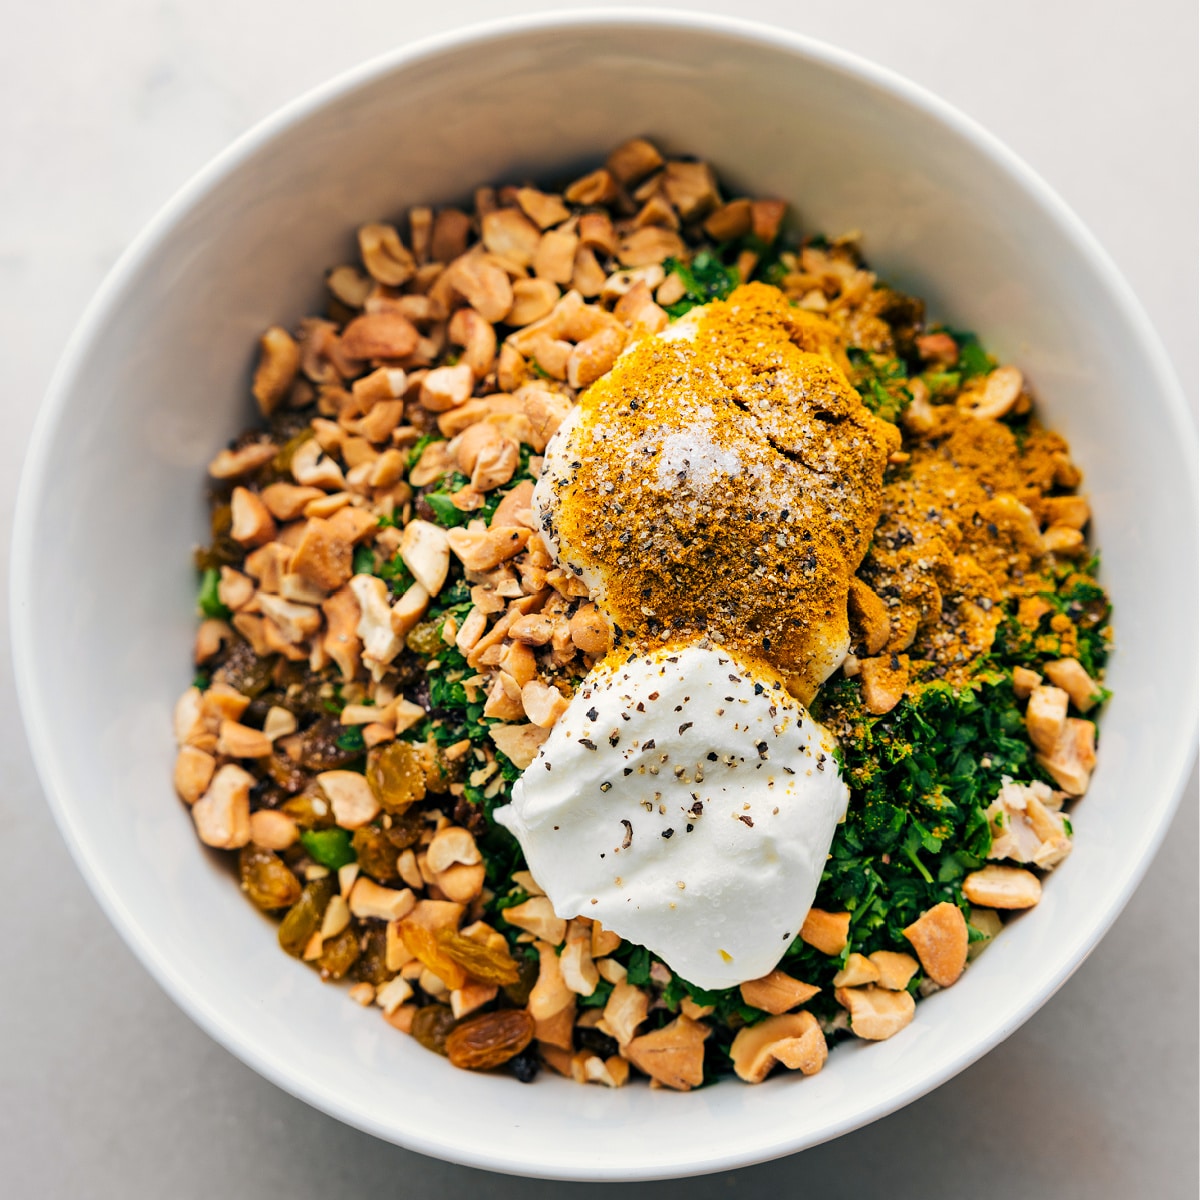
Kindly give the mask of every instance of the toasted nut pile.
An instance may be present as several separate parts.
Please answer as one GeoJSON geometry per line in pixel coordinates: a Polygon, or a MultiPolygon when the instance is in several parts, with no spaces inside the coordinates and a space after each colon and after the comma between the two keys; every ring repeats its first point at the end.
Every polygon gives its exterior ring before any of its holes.
{"type": "MultiPolygon", "coordinates": [[[[257,907],[278,917],[280,946],[330,981],[347,980],[351,998],[464,1069],[506,1068],[526,1082],[544,1065],[579,1082],[620,1088],[636,1074],[683,1091],[725,1072],[756,1083],[777,1067],[812,1075],[825,1063],[828,1037],[887,1038],[913,1020],[914,994],[957,980],[969,953],[1000,929],[998,911],[1036,904],[1040,877],[1071,849],[1062,796],[1082,795],[1094,764],[1094,724],[1082,718],[1102,692],[1072,656],[1012,676],[1046,781],[1006,786],[987,812],[997,863],[982,866],[885,949],[859,953],[854,913],[812,909],[795,945],[815,962],[813,979],[792,973],[795,960],[726,994],[696,993],[653,957],[585,918],[559,919],[508,836],[489,819],[567,706],[577,682],[609,651],[612,633],[578,578],[554,564],[530,510],[544,449],[576,401],[637,339],[661,332],[681,311],[756,277],[837,323],[850,347],[880,353],[907,337],[925,361],[955,363],[959,345],[944,331],[925,332],[916,304],[878,284],[849,241],[784,246],[782,201],[725,195],[707,163],[669,158],[640,138],[615,149],[603,166],[550,192],[531,186],[479,187],[469,207],[412,207],[402,222],[363,225],[356,259],[328,271],[326,312],[262,334],[250,389],[263,420],[211,460],[212,543],[196,553],[204,578],[194,652],[197,679],[175,705],[175,786],[204,844],[238,854],[242,888],[257,907]]],[[[856,651],[845,664],[871,714],[891,712],[920,680],[908,651],[918,629],[877,576],[854,581],[849,604],[856,651]]],[[[953,421],[997,422],[1030,403],[1019,371],[999,367],[946,401],[914,386],[902,418],[909,444],[935,446],[953,421]]],[[[1089,515],[1086,499],[1041,494],[1010,526],[1044,557],[1077,555],[1089,515]]],[[[1060,482],[1075,469],[1062,452],[1060,482]]]]}

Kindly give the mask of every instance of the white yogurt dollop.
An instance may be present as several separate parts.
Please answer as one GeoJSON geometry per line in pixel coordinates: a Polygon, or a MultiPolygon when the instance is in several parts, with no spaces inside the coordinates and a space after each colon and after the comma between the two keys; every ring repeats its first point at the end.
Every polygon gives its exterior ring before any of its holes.
{"type": "Polygon", "coordinates": [[[628,940],[648,947],[688,982],[705,989],[728,988],[773,970],[798,931],[812,903],[835,829],[845,813],[849,793],[833,757],[833,739],[781,685],[751,677],[724,649],[700,644],[598,665],[584,681],[534,760],[514,786],[512,802],[494,815],[518,837],[530,868],[560,917],[589,916],[628,940]]]}

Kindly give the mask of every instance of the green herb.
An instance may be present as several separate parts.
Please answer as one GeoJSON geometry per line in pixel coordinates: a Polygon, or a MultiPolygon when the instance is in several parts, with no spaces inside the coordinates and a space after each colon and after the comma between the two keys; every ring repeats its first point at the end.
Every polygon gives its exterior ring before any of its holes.
{"type": "Polygon", "coordinates": [[[913,398],[907,386],[909,378],[902,360],[866,351],[858,347],[849,347],[848,354],[852,369],[850,381],[859,393],[868,409],[881,418],[894,424],[913,398]]]}
{"type": "Polygon", "coordinates": [[[209,568],[203,572],[198,598],[198,606],[202,614],[207,618],[228,619],[231,615],[230,609],[219,600],[218,590],[220,579],[220,571],[215,568],[209,568]]]}
{"type": "Polygon", "coordinates": [[[438,434],[429,433],[421,436],[413,446],[409,453],[408,462],[408,469],[412,470],[419,461],[427,447],[433,442],[443,440],[438,434]]]}
{"type": "Polygon", "coordinates": [[[387,582],[393,594],[398,595],[407,590],[415,581],[398,551],[391,560],[383,562],[375,571],[376,575],[387,582]]]}
{"type": "Polygon", "coordinates": [[[686,288],[684,299],[666,307],[667,314],[673,319],[680,317],[694,307],[725,298],[741,283],[736,266],[727,266],[715,252],[708,250],[698,250],[689,263],[673,258],[668,258],[663,265],[666,274],[677,274],[686,288]]]}
{"type": "Polygon", "coordinates": [[[368,545],[360,545],[354,548],[352,563],[353,574],[373,574],[375,569],[375,553],[368,545]]]}
{"type": "Polygon", "coordinates": [[[932,371],[924,373],[921,377],[929,389],[932,395],[939,398],[954,395],[961,389],[962,377],[960,373],[955,371],[932,371]]]}
{"type": "MultiPolygon", "coordinates": [[[[904,946],[903,929],[934,904],[947,900],[965,907],[958,881],[985,861],[992,839],[985,812],[1006,776],[1016,779],[1044,778],[1025,733],[1009,677],[996,672],[961,690],[936,681],[904,700],[888,715],[874,718],[862,708],[860,691],[847,680],[831,684],[814,707],[814,714],[838,730],[842,742],[845,776],[854,794],[845,821],[837,830],[817,897],[817,907],[851,913],[850,949],[863,953],[904,946]]],[[[819,984],[827,977],[828,959],[797,939],[787,954],[799,964],[798,977],[819,984]]]]}
{"type": "Polygon", "coordinates": [[[201,691],[205,691],[210,686],[211,680],[209,674],[203,671],[198,671],[195,675],[191,685],[201,691]]]}
{"type": "Polygon", "coordinates": [[[439,491],[425,494],[424,499],[432,510],[437,523],[446,528],[451,528],[464,525],[473,517],[473,513],[459,510],[455,505],[447,493],[439,491]]]}
{"type": "Polygon", "coordinates": [[[335,828],[324,830],[305,830],[300,833],[300,841],[307,853],[315,862],[332,870],[336,870],[356,860],[356,855],[351,844],[351,834],[344,829],[335,828]]]}
{"type": "Polygon", "coordinates": [[[643,946],[631,945],[625,963],[627,970],[627,982],[634,986],[643,986],[649,983],[650,977],[651,956],[649,950],[643,946]]]}
{"type": "Polygon", "coordinates": [[[945,330],[953,337],[959,348],[959,359],[957,364],[962,381],[966,382],[981,375],[986,375],[995,368],[995,361],[983,348],[975,334],[970,332],[949,329],[945,330]]]}
{"type": "Polygon", "coordinates": [[[349,753],[365,753],[366,749],[361,726],[348,726],[344,732],[337,737],[336,744],[339,748],[349,753]]]}
{"type": "Polygon", "coordinates": [[[589,996],[579,996],[578,1001],[579,1008],[587,1008],[604,1007],[613,989],[613,984],[602,979],[597,982],[594,992],[589,996]]]}

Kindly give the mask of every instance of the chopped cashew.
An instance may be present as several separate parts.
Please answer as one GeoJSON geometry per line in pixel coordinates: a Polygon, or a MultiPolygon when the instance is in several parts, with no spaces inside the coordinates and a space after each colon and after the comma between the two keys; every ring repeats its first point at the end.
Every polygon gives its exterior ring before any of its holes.
{"type": "Polygon", "coordinates": [[[560,967],[560,959],[553,946],[543,942],[538,942],[539,960],[539,976],[530,994],[527,1010],[536,1021],[548,1020],[569,1007],[573,1008],[576,996],[566,985],[560,967]]]}
{"type": "Polygon", "coordinates": [[[958,400],[959,409],[981,419],[999,419],[1011,411],[1020,396],[1023,386],[1022,373],[1014,366],[1002,366],[991,371],[981,383],[964,389],[958,400]]]}
{"type": "Polygon", "coordinates": [[[485,880],[486,870],[481,862],[474,864],[455,864],[434,876],[434,883],[449,900],[466,905],[481,893],[485,880]]]}
{"type": "Polygon", "coordinates": [[[642,1071],[665,1086],[678,1090],[687,1091],[703,1082],[704,1042],[711,1031],[702,1024],[681,1015],[665,1027],[634,1038],[625,1046],[625,1056],[642,1071]]]}
{"type": "Polygon", "coordinates": [[[992,845],[988,855],[989,859],[1006,859],[1019,863],[1030,863],[1042,869],[1049,869],[1063,860],[1072,848],[1065,817],[1047,806],[1055,800],[1053,790],[1045,782],[1016,783],[1006,777],[996,798],[985,812],[991,825],[992,845]]]}
{"type": "Polygon", "coordinates": [[[915,1012],[915,1000],[908,991],[890,990],[874,985],[864,987],[839,989],[834,993],[838,1003],[849,1011],[852,1033],[866,1040],[886,1040],[909,1024],[915,1012]]]}
{"type": "Polygon", "coordinates": [[[577,995],[592,996],[600,979],[590,951],[590,930],[574,919],[569,925],[565,945],[560,956],[560,968],[564,981],[569,989],[577,995]]]}
{"type": "Polygon", "coordinates": [[[845,948],[848,938],[851,913],[831,913],[811,907],[799,931],[800,938],[825,954],[832,956],[840,955],[845,948]]]}
{"type": "Polygon", "coordinates": [[[507,923],[533,934],[540,940],[554,946],[561,945],[565,938],[567,923],[565,919],[556,916],[550,900],[544,896],[534,896],[520,904],[505,909],[502,914],[503,918],[507,923]]]}
{"type": "Polygon", "coordinates": [[[853,953],[848,956],[845,967],[838,971],[832,982],[835,988],[854,987],[877,982],[880,977],[879,967],[863,954],[853,953]]]}
{"type": "Polygon", "coordinates": [[[361,574],[352,577],[348,584],[358,604],[361,615],[355,631],[363,646],[363,657],[377,664],[385,664],[391,662],[403,647],[403,640],[393,629],[388,590],[385,582],[376,576],[361,574]]]}
{"type": "Polygon", "coordinates": [[[234,488],[231,498],[232,523],[229,535],[241,545],[248,548],[259,546],[273,539],[276,531],[275,523],[270,513],[257,494],[239,486],[234,488]]]}
{"type": "Polygon", "coordinates": [[[467,829],[456,826],[446,826],[435,834],[428,847],[426,860],[429,867],[435,874],[443,872],[455,864],[473,865],[481,862],[481,855],[473,835],[467,829]]]}
{"type": "Polygon", "coordinates": [[[208,788],[216,769],[216,760],[212,755],[194,746],[183,744],[177,757],[174,770],[174,784],[178,794],[189,805],[195,804],[208,788]]]}
{"type": "Polygon", "coordinates": [[[859,668],[865,705],[869,712],[879,715],[889,712],[899,703],[908,685],[910,675],[908,657],[904,655],[891,654],[877,657],[859,659],[859,668]]]}
{"type": "Polygon", "coordinates": [[[1035,671],[1018,665],[1013,670],[1013,689],[1015,697],[1019,700],[1025,700],[1029,698],[1035,688],[1041,684],[1042,676],[1035,671]]]}
{"type": "Polygon", "coordinates": [[[291,387],[298,373],[300,364],[300,352],[296,343],[287,331],[278,326],[272,326],[265,331],[260,340],[260,357],[253,379],[252,392],[264,417],[269,417],[281,403],[291,387]]]}
{"type": "Polygon", "coordinates": [[[1066,691],[1071,701],[1080,712],[1087,713],[1098,701],[1101,688],[1090,676],[1076,658],[1064,658],[1045,664],[1044,668],[1046,676],[1054,686],[1066,691]]]}
{"type": "Polygon", "coordinates": [[[494,725],[489,728],[489,734],[498,749],[508,757],[522,771],[532,763],[541,744],[549,734],[549,730],[530,724],[518,725],[494,725]]]}
{"type": "Polygon", "coordinates": [[[321,625],[321,612],[312,605],[300,604],[260,592],[258,602],[263,614],[275,624],[287,642],[294,644],[301,643],[318,631],[321,625]]]}
{"type": "Polygon", "coordinates": [[[347,829],[357,829],[371,822],[379,814],[380,806],[365,777],[357,772],[334,770],[316,774],[316,781],[331,804],[334,817],[338,825],[347,829]]]}
{"type": "Polygon", "coordinates": [[[291,562],[291,571],[326,593],[335,591],[348,581],[352,573],[353,548],[350,540],[340,536],[333,522],[322,518],[314,517],[307,521],[291,562]]]}
{"type": "Polygon", "coordinates": [[[248,772],[233,764],[228,764],[217,770],[207,790],[192,807],[192,813],[199,837],[205,844],[222,849],[235,849],[246,845],[250,839],[250,790],[256,781],[248,772]]]}
{"type": "Polygon", "coordinates": [[[542,728],[551,728],[569,705],[569,701],[557,688],[532,679],[521,689],[521,702],[524,712],[533,724],[542,728]]]}
{"type": "Polygon", "coordinates": [[[799,1069],[806,1075],[816,1074],[828,1058],[825,1037],[815,1017],[808,1012],[775,1015],[738,1031],[730,1048],[730,1054],[736,1074],[747,1083],[760,1083],[778,1062],[791,1069],[799,1069]]]}
{"type": "Polygon", "coordinates": [[[1026,730],[1035,748],[1043,753],[1051,753],[1061,739],[1065,726],[1070,697],[1062,688],[1040,685],[1033,688],[1030,694],[1025,716],[1026,730]]]}
{"type": "Polygon", "coordinates": [[[373,918],[388,921],[400,920],[412,912],[415,906],[415,896],[410,888],[394,889],[381,886],[366,876],[361,874],[355,881],[348,898],[350,913],[361,919],[373,918]]]}
{"type": "Polygon", "coordinates": [[[650,1002],[648,993],[622,980],[615,983],[604,1008],[604,1021],[616,1041],[623,1048],[633,1039],[639,1026],[645,1021],[648,1015],[650,1002]]]}
{"type": "Polygon", "coordinates": [[[1082,796],[1087,790],[1096,761],[1095,746],[1095,726],[1093,722],[1077,718],[1067,718],[1057,740],[1049,750],[1038,754],[1038,763],[1048,771],[1060,788],[1070,796],[1082,796]]]}
{"type": "Polygon", "coordinates": [[[493,527],[489,529],[474,529],[454,528],[446,535],[450,548],[468,570],[487,571],[514,556],[524,549],[532,532],[526,527],[493,527]]]}
{"type": "Polygon", "coordinates": [[[298,840],[299,830],[296,823],[287,813],[270,809],[262,809],[250,814],[250,833],[253,844],[269,850],[279,851],[289,848],[298,840]]]}
{"type": "Polygon", "coordinates": [[[219,452],[210,462],[208,472],[212,478],[222,480],[234,479],[247,475],[261,467],[274,458],[279,448],[273,443],[268,441],[249,442],[235,450],[225,449],[219,452]]]}
{"type": "Polygon", "coordinates": [[[740,984],[740,992],[745,1003],[773,1014],[781,1014],[805,1002],[819,992],[819,988],[799,981],[782,970],[776,969],[761,978],[740,984]]]}
{"type": "Polygon", "coordinates": [[[1036,905],[1040,901],[1042,888],[1039,878],[1024,868],[989,865],[967,875],[963,882],[963,894],[971,904],[989,908],[1007,910],[1027,909],[1036,905]]]}
{"type": "Polygon", "coordinates": [[[913,946],[927,976],[940,986],[948,987],[958,979],[966,964],[968,937],[967,924],[960,909],[953,903],[941,902],[925,912],[902,932],[913,946]]]}
{"type": "Polygon", "coordinates": [[[437,595],[444,584],[448,573],[450,560],[450,546],[446,531],[430,522],[415,518],[405,526],[400,545],[401,558],[413,577],[426,591],[430,597],[437,595]]]}
{"type": "Polygon", "coordinates": [[[272,750],[272,743],[265,733],[229,720],[223,720],[220,725],[217,752],[224,756],[238,758],[259,758],[270,754],[272,750]]]}
{"type": "Polygon", "coordinates": [[[918,961],[908,954],[890,951],[876,951],[868,957],[879,973],[877,983],[885,989],[898,991],[906,988],[919,966],[918,961]]]}

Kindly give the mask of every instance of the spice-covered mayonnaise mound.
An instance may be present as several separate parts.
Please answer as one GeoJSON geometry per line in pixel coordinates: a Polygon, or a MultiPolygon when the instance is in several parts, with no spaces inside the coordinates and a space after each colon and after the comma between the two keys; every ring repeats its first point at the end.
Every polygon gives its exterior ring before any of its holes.
{"type": "Polygon", "coordinates": [[[727,988],[770,972],[790,945],[813,901],[836,825],[844,816],[849,793],[833,759],[833,741],[772,674],[746,669],[724,650],[704,643],[641,654],[616,651],[590,673],[515,786],[511,803],[494,814],[519,840],[530,868],[560,917],[589,916],[624,938],[648,947],[688,982],[705,989],[727,988]]]}
{"type": "Polygon", "coordinates": [[[686,642],[704,636],[780,673],[791,692],[807,703],[848,650],[847,591],[879,517],[885,461],[900,444],[896,428],[872,416],[845,377],[837,330],[827,321],[793,308],[776,288],[751,283],[694,313],[661,336],[643,339],[619,359],[609,374],[590,387],[548,447],[534,503],[545,538],[560,562],[580,575],[619,632],[637,643],[686,642]]]}

